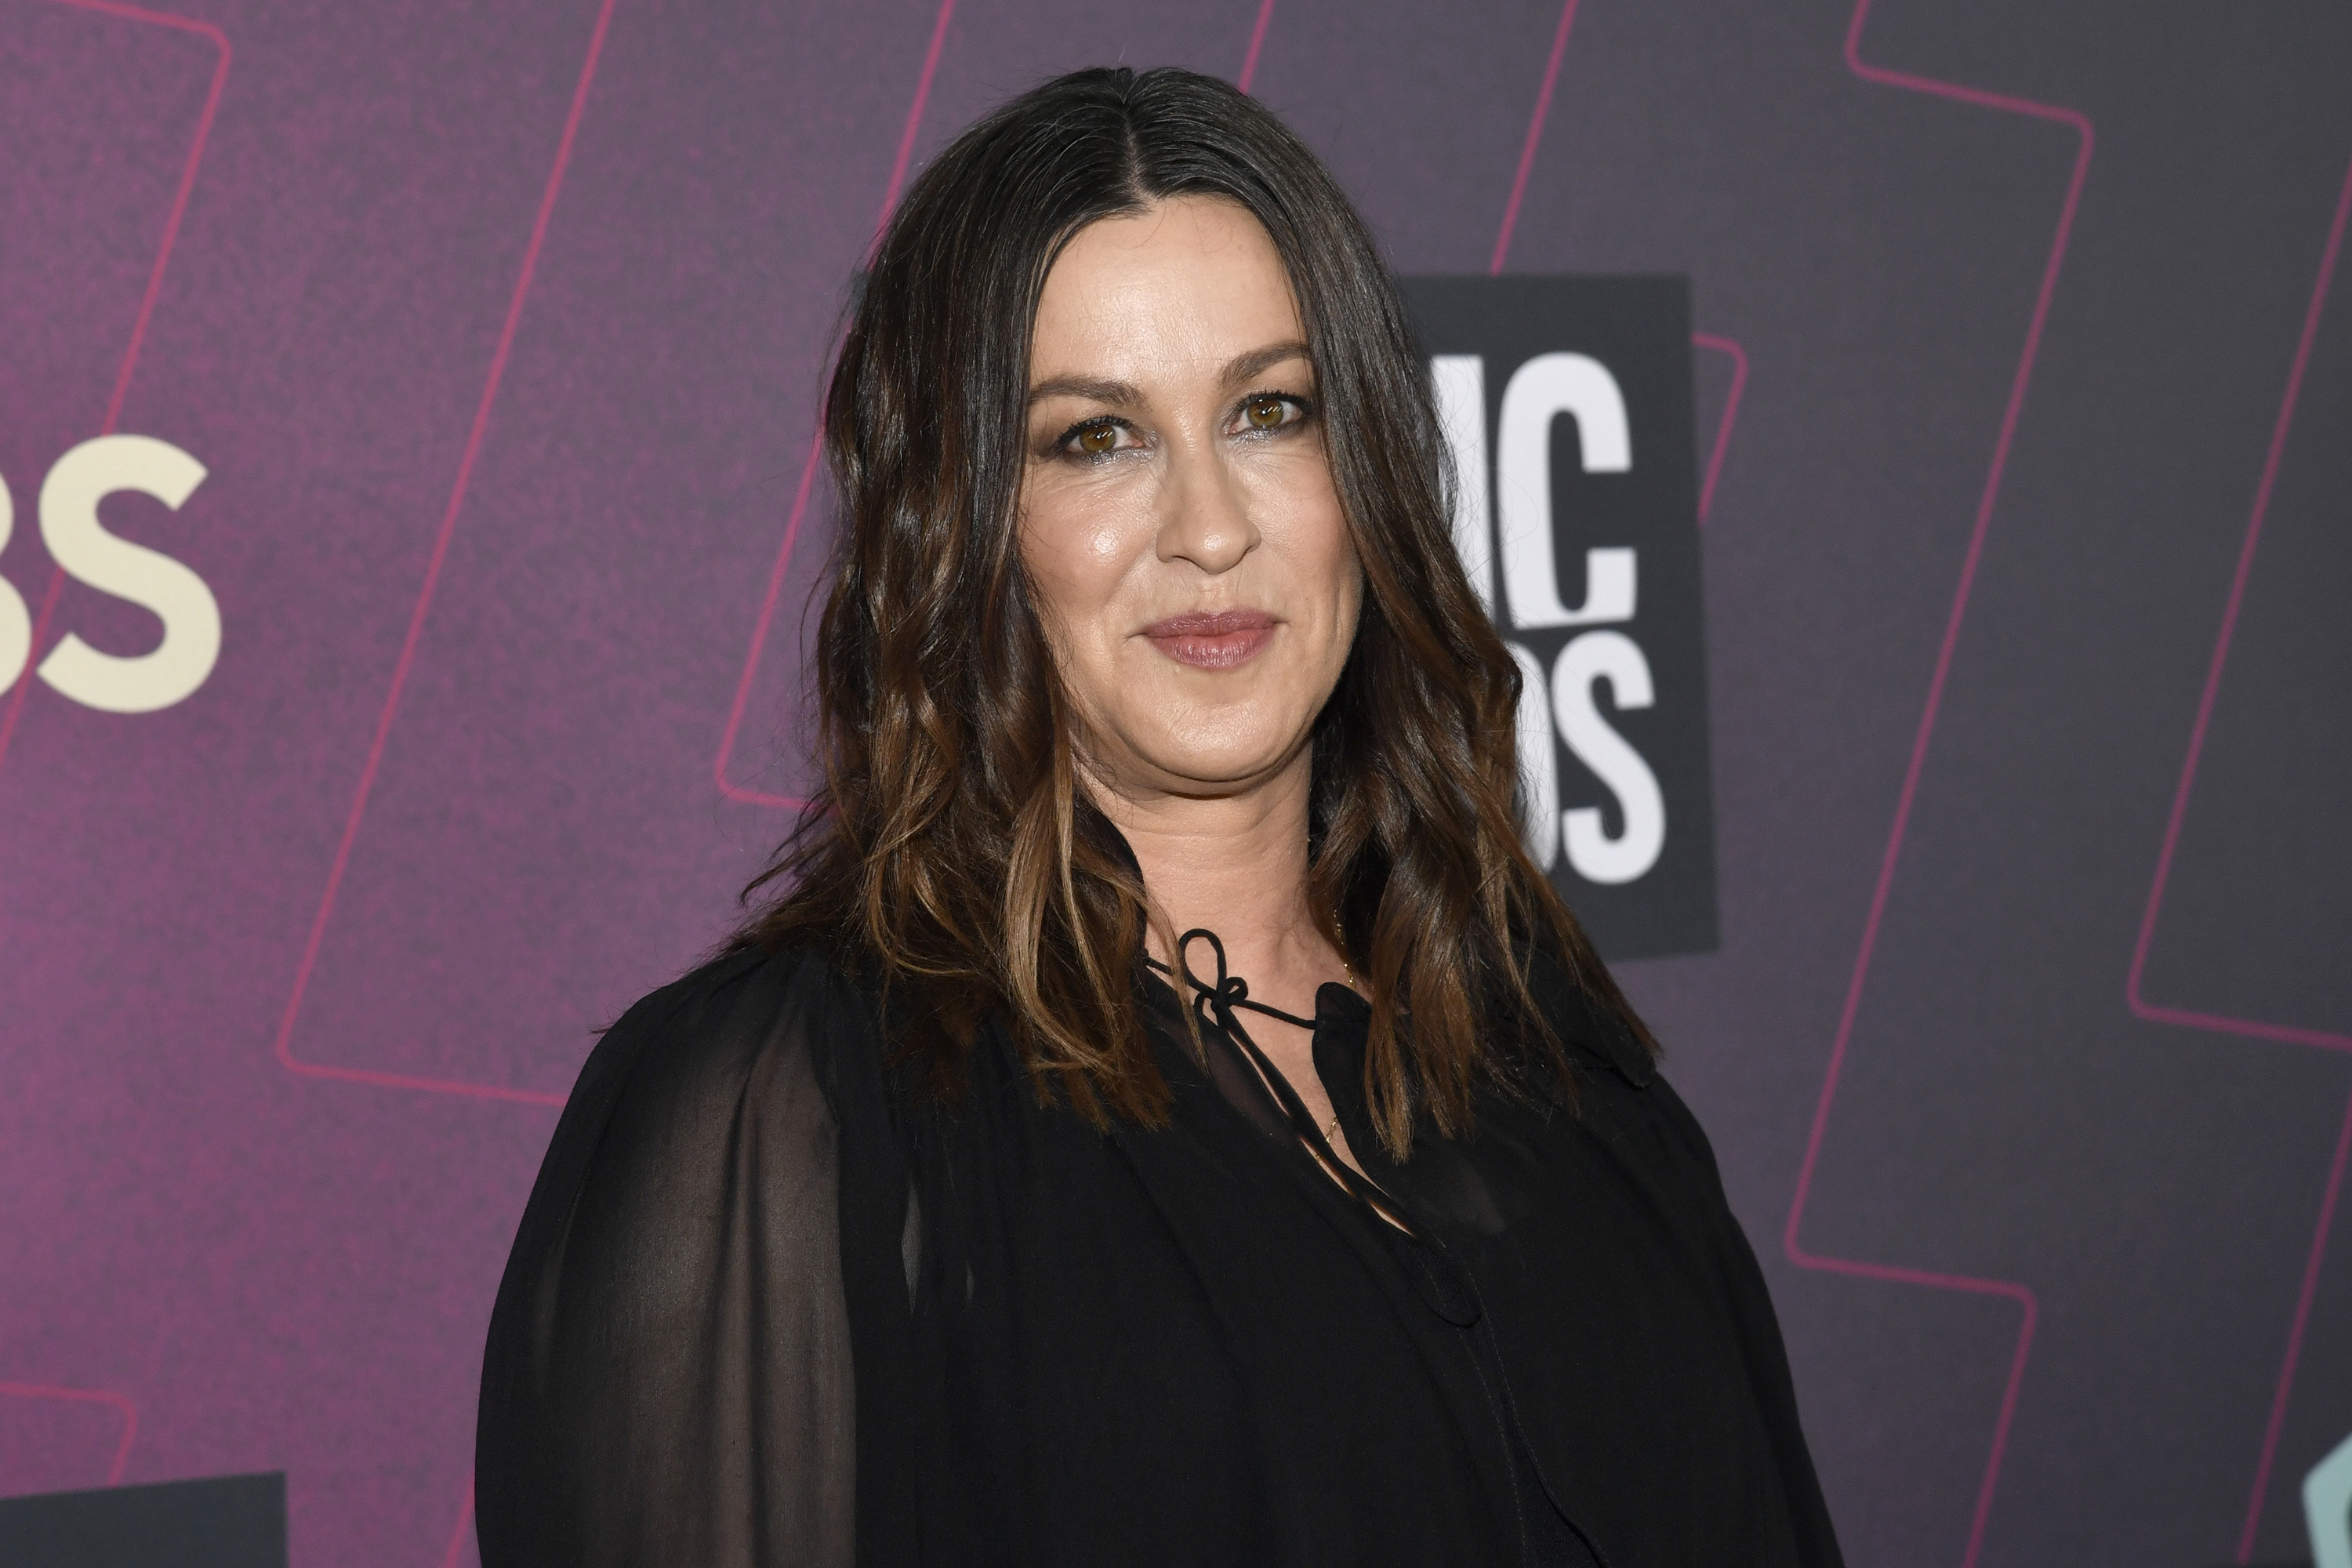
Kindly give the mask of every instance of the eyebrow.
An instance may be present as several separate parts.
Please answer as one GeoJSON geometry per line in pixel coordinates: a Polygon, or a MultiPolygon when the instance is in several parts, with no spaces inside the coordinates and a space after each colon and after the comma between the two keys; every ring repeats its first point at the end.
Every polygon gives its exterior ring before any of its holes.
{"type": "Polygon", "coordinates": [[[1225,384],[1232,384],[1253,379],[1267,369],[1294,358],[1311,361],[1307,346],[1303,341],[1290,340],[1271,344],[1238,355],[1224,367],[1222,377],[1225,384]]]}
{"type": "MultiPolygon", "coordinates": [[[[1056,376],[1033,385],[1026,395],[1026,406],[1033,406],[1048,398],[1064,395],[1076,396],[1117,408],[1134,408],[1146,401],[1140,390],[1131,384],[1110,379],[1079,375],[1056,376]]],[[[1220,380],[1227,386],[1247,382],[1271,367],[1289,360],[1310,358],[1305,342],[1292,340],[1268,344],[1236,356],[1223,368],[1220,380]]]]}
{"type": "Polygon", "coordinates": [[[1129,383],[1077,375],[1054,377],[1033,385],[1027,395],[1026,403],[1029,407],[1053,396],[1071,395],[1117,407],[1126,408],[1139,405],[1143,400],[1140,391],[1129,383]]]}

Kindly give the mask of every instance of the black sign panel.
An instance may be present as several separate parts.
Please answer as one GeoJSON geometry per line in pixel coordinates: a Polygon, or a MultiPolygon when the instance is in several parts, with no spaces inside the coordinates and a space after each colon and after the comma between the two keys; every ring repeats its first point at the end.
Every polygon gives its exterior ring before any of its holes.
{"type": "Polygon", "coordinates": [[[1618,959],[1713,950],[1717,941],[1711,785],[1696,503],[1696,461],[1687,281],[1672,277],[1511,277],[1406,279],[1404,289],[1422,333],[1463,487],[1453,524],[1465,566],[1519,662],[1525,685],[1518,720],[1526,842],[1606,956],[1618,959]]]}
{"type": "Polygon", "coordinates": [[[288,1558],[285,1479],[282,1471],[42,1495],[0,1500],[0,1568],[286,1568],[288,1558]]]}

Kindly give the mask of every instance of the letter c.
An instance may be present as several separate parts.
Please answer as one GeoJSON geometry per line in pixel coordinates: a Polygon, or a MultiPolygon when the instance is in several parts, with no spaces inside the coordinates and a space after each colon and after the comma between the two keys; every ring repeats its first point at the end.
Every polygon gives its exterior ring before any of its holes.
{"type": "Polygon", "coordinates": [[[1577,421],[1585,472],[1622,474],[1632,468],[1627,410],[1618,383],[1604,364],[1580,353],[1551,353],[1529,360],[1514,373],[1504,392],[1497,449],[1497,490],[1504,583],[1512,625],[1523,630],[1628,621],[1635,615],[1635,552],[1627,547],[1588,550],[1586,603],[1573,610],[1560,603],[1555,559],[1549,447],[1553,421],[1568,414],[1577,421]]]}

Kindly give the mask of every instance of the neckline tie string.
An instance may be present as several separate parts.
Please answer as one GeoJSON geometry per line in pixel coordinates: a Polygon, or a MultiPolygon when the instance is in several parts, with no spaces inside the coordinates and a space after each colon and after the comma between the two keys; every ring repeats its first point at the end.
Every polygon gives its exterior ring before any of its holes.
{"type": "MultiPolygon", "coordinates": [[[[1222,940],[1209,928],[1192,928],[1176,939],[1175,953],[1181,960],[1195,939],[1207,941],[1215,957],[1215,984],[1204,983],[1186,963],[1181,977],[1193,990],[1191,1006],[1201,1022],[1221,1032],[1242,1047],[1274,1096],[1297,1135],[1327,1166],[1345,1190],[1383,1216],[1397,1212],[1384,1192],[1339,1157],[1286,1077],[1273,1064],[1239,1020],[1239,1009],[1253,1011],[1313,1032],[1317,1022],[1248,998],[1246,979],[1231,973],[1222,940]]],[[[1150,968],[1173,979],[1177,972],[1169,965],[1146,956],[1150,968]]]]}

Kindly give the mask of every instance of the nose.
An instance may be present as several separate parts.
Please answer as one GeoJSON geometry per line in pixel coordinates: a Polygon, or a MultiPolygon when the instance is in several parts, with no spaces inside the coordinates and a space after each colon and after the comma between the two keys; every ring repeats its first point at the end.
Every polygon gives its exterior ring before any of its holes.
{"type": "Polygon", "coordinates": [[[1250,520],[1246,492],[1211,445],[1211,450],[1178,449],[1160,499],[1162,515],[1155,544],[1157,556],[1163,562],[1186,561],[1213,576],[1236,566],[1260,542],[1260,534],[1250,520]]]}

